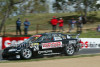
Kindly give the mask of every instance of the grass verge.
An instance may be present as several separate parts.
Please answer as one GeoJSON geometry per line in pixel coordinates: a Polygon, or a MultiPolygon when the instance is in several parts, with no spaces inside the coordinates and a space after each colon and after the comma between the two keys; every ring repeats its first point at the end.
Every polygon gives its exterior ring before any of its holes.
{"type": "MultiPolygon", "coordinates": [[[[74,12],[70,13],[52,13],[38,14],[34,14],[20,15],[13,17],[7,19],[5,25],[6,32],[15,32],[16,30],[16,21],[20,16],[20,18],[22,22],[21,26],[22,24],[21,28],[23,32],[24,28],[24,26],[23,21],[24,23],[25,19],[28,19],[29,20],[31,24],[29,28],[30,31],[32,31],[36,30],[37,26],[37,24],[39,24],[39,28],[38,26],[39,30],[51,30],[52,28],[51,23],[50,25],[50,21],[54,15],[55,16],[58,18],[62,17],[64,21],[64,28],[66,28],[67,30],[69,21],[71,18],[76,18],[74,19],[78,20],[78,17],[81,15],[74,12]]],[[[86,28],[97,27],[100,23],[100,12],[98,11],[96,15],[92,15],[95,13],[93,12],[90,13],[90,11],[87,16],[87,17],[89,21],[87,22],[88,23],[83,26],[86,28]]]]}

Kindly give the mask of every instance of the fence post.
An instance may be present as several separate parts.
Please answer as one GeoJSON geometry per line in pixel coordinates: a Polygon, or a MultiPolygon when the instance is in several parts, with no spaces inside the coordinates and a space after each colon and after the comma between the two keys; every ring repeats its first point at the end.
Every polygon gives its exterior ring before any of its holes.
{"type": "Polygon", "coordinates": [[[39,24],[37,24],[36,27],[36,34],[38,34],[39,24]]]}
{"type": "Polygon", "coordinates": [[[4,24],[3,36],[5,36],[6,30],[6,26],[4,24]]]}

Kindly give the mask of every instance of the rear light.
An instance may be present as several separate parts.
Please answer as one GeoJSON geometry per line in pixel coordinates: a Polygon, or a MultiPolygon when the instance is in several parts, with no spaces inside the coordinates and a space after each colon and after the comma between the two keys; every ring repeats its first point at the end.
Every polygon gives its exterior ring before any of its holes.
{"type": "Polygon", "coordinates": [[[78,39],[77,43],[78,41],[78,43],[82,43],[81,39],[78,39]]]}
{"type": "Polygon", "coordinates": [[[79,39],[79,43],[82,43],[81,39],[80,41],[79,39]]]}

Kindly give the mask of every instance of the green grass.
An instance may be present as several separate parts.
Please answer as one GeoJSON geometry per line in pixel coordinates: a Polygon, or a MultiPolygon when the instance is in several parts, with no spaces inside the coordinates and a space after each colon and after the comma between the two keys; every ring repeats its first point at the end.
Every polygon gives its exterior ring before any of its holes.
{"type": "MultiPolygon", "coordinates": [[[[89,30],[91,29],[87,30],[86,31],[81,33],[79,37],[80,38],[100,38],[100,32],[98,32],[95,30],[89,30]]],[[[71,34],[78,34],[76,33],[69,33],[71,34]]],[[[68,33],[64,33],[67,34],[68,34],[68,33]]],[[[75,37],[75,36],[74,35],[74,37],[75,37]]]]}
{"type": "Polygon", "coordinates": [[[88,31],[88,33],[83,33],[79,36],[82,38],[100,38],[100,32],[94,31],[88,31]]]}
{"type": "MultiPolygon", "coordinates": [[[[100,38],[100,32],[98,32],[95,30],[96,31],[92,30],[86,30],[86,32],[82,32],[79,37],[80,38],[100,38]]],[[[33,34],[29,35],[6,35],[2,37],[29,37],[33,35],[33,34]]],[[[71,33],[63,33],[66,34],[76,34],[77,35],[77,33],[75,32],[71,33]]],[[[75,38],[76,36],[72,36],[75,38]]]]}
{"type": "Polygon", "coordinates": [[[68,56],[61,56],[51,57],[39,58],[32,59],[28,60],[17,60],[5,61],[0,61],[0,63],[11,63],[14,62],[12,63],[21,62],[27,62],[38,61],[51,60],[63,59],[67,59],[78,58],[87,57],[91,57],[100,56],[100,54],[92,54],[88,55],[80,55],[68,56]]]}
{"type": "MultiPolygon", "coordinates": [[[[21,15],[10,18],[7,20],[5,26],[6,24],[6,32],[12,32],[16,30],[16,26],[15,28],[16,24],[16,21],[18,17],[20,17],[22,22],[22,24],[23,26],[23,21],[24,23],[25,19],[28,19],[30,21],[31,25],[29,28],[30,31],[36,30],[36,25],[39,24],[40,24],[39,28],[40,30],[44,30],[47,29],[45,30],[51,29],[51,26],[49,22],[52,18],[54,16],[58,17],[56,18],[63,17],[64,21],[64,24],[65,28],[68,28],[67,23],[68,25],[68,19],[69,21],[72,17],[73,18],[77,19],[80,15],[81,14],[73,13],[49,13],[51,14],[47,13],[49,14],[43,13],[45,14],[33,14],[21,15]]],[[[87,27],[88,24],[91,26],[88,27],[97,27],[97,24],[98,26],[100,19],[99,21],[100,17],[100,13],[98,12],[99,13],[95,16],[90,15],[92,14],[88,14],[88,17],[91,21],[91,19],[95,21],[96,20],[95,24],[93,23],[88,23],[87,25],[84,26],[87,27]]],[[[22,31],[24,27],[22,26],[22,31]]]]}
{"type": "MultiPolygon", "coordinates": [[[[46,14],[47,13],[43,14],[29,14],[22,16],[24,15],[15,16],[17,17],[10,18],[7,20],[5,26],[6,24],[6,31],[15,31],[16,29],[15,25],[16,27],[16,24],[15,24],[18,17],[20,17],[22,22],[22,24],[23,26],[23,21],[24,23],[25,19],[28,19],[30,21],[31,25],[29,29],[29,30],[34,31],[32,30],[36,30],[36,25],[39,24],[40,24],[39,29],[43,30],[44,29],[51,29],[51,26],[49,22],[52,18],[54,16],[58,17],[56,18],[63,17],[73,15],[75,14],[73,13],[69,14],[71,13],[58,13],[60,14],[56,13],[52,13],[48,14],[50,13],[46,14]]],[[[22,30],[23,28],[23,27],[22,25],[22,30]]]]}
{"type": "MultiPolygon", "coordinates": [[[[55,16],[58,17],[56,18],[63,17],[64,21],[64,29],[67,30],[68,30],[68,20],[72,19],[70,18],[75,18],[77,21],[77,19],[80,15],[80,14],[73,12],[70,13],[51,13],[37,14],[33,14],[21,15],[9,18],[9,20],[8,18],[5,25],[6,27],[6,33],[10,33],[9,32],[11,33],[16,31],[16,21],[18,17],[20,17],[22,22],[22,27],[21,25],[22,32],[24,30],[23,21],[24,23],[25,19],[28,19],[30,21],[31,25],[29,28],[29,31],[35,31],[36,29],[37,24],[39,24],[39,25],[38,29],[45,32],[45,30],[51,30],[52,28],[51,23],[50,25],[50,21],[54,15],[55,16]]],[[[87,16],[88,17],[88,21],[87,24],[84,25],[84,29],[85,28],[90,30],[92,28],[96,28],[100,23],[100,14],[99,10],[96,14],[96,12],[89,12],[87,16]]],[[[100,35],[96,35],[96,34],[100,34],[100,31],[99,33],[95,31],[91,31],[86,30],[84,30],[88,32],[84,32],[83,30],[83,34],[82,32],[81,37],[94,37],[98,38],[99,37],[100,39],[100,35]]],[[[32,35],[37,33],[32,33],[34,34],[29,34],[32,35]]],[[[41,33],[40,31],[39,33],[41,33]]]]}

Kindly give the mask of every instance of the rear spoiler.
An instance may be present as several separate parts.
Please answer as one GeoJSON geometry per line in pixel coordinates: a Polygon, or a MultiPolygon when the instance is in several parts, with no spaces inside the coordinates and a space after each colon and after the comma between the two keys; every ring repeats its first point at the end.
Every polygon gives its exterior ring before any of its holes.
{"type": "Polygon", "coordinates": [[[75,35],[77,34],[67,34],[68,39],[69,38],[72,38],[72,36],[76,36],[77,40],[79,38],[80,34],[75,35]]]}

